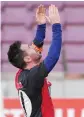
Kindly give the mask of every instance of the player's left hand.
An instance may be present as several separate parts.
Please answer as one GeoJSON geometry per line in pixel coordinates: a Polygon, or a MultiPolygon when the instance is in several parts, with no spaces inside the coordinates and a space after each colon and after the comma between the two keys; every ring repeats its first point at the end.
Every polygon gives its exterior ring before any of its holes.
{"type": "Polygon", "coordinates": [[[39,25],[41,24],[45,24],[46,22],[46,10],[44,6],[42,5],[41,5],[37,8],[36,13],[36,20],[39,25]]]}

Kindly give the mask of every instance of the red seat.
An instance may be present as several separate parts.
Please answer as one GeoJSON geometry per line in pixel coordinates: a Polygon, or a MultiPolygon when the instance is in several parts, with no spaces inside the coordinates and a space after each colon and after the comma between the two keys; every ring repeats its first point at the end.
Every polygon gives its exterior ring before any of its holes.
{"type": "Polygon", "coordinates": [[[2,19],[4,23],[25,23],[25,21],[27,17],[27,13],[25,7],[20,7],[22,8],[16,7],[7,7],[3,14],[4,14],[4,15],[3,19],[2,19]]]}
{"type": "Polygon", "coordinates": [[[3,3],[6,3],[6,7],[14,7],[12,6],[19,7],[23,6],[27,3],[24,1],[6,1],[3,3]]]}
{"type": "Polygon", "coordinates": [[[69,63],[67,64],[68,68],[68,71],[66,72],[71,73],[84,74],[84,63],[69,63]]]}
{"type": "Polygon", "coordinates": [[[78,8],[72,7],[74,8],[68,8],[68,7],[64,9],[65,17],[65,21],[72,23],[79,23],[84,22],[84,15],[83,14],[84,10],[83,6],[82,8],[78,8]]]}
{"type": "Polygon", "coordinates": [[[60,64],[58,61],[53,70],[54,71],[59,72],[63,72],[64,71],[63,66],[63,64],[60,64]]]}
{"type": "Polygon", "coordinates": [[[1,59],[3,60],[7,60],[8,62],[8,58],[7,55],[8,49],[10,44],[4,44],[3,46],[2,44],[1,51],[1,59]]]}
{"type": "Polygon", "coordinates": [[[84,59],[83,52],[84,54],[83,49],[84,51],[84,45],[70,45],[66,44],[65,47],[66,57],[67,59],[80,60],[84,59]]]}
{"type": "Polygon", "coordinates": [[[31,40],[32,40],[34,35],[33,35],[32,31],[28,31],[24,26],[7,26],[9,25],[5,26],[3,30],[3,33],[2,38],[4,35],[4,40],[8,41],[6,40],[13,40],[11,41],[15,40],[13,41],[20,40],[24,42],[31,42],[31,40]]]}
{"type": "MultiPolygon", "coordinates": [[[[83,55],[84,45],[84,14],[83,16],[84,8],[84,2],[49,2],[45,1],[37,2],[23,2],[25,1],[21,2],[6,2],[6,1],[1,3],[2,11],[1,23],[3,24],[2,27],[2,42],[3,42],[1,50],[2,58],[2,71],[7,71],[11,72],[16,71],[16,68],[9,64],[7,56],[7,52],[10,44],[12,44],[9,42],[15,42],[13,41],[19,40],[23,42],[23,43],[27,43],[30,44],[34,38],[36,33],[36,28],[35,13],[36,9],[39,4],[44,4],[47,9],[47,15],[48,13],[48,7],[50,4],[54,4],[59,8],[59,12],[61,17],[61,23],[64,27],[63,28],[62,39],[65,44],[63,47],[65,47],[65,60],[67,60],[64,64],[63,60],[63,55],[62,51],[58,62],[57,63],[54,69],[56,71],[63,71],[64,65],[65,63],[67,67],[67,72],[76,73],[83,73],[84,71],[84,65],[83,61],[84,59],[83,55]],[[64,24],[66,25],[63,25],[64,24]],[[73,44],[70,44],[71,43],[73,44]]],[[[47,25],[45,42],[46,41],[47,41],[48,45],[45,43],[43,53],[43,59],[46,57],[52,40],[52,29],[51,25],[47,25]]]]}
{"type": "Polygon", "coordinates": [[[79,26],[73,26],[75,25],[71,26],[70,25],[66,27],[65,32],[65,40],[68,41],[83,41],[84,39],[84,26],[83,25],[79,26]]]}
{"type": "Polygon", "coordinates": [[[17,72],[18,70],[19,69],[15,67],[9,63],[3,63],[1,66],[1,71],[4,72],[17,72]]]}
{"type": "MultiPolygon", "coordinates": [[[[50,49],[50,44],[46,45],[44,45],[43,48],[43,53],[42,51],[43,59],[48,55],[49,47],[50,49]]],[[[59,61],[61,62],[62,60],[62,52],[60,55],[59,61]]]]}
{"type": "Polygon", "coordinates": [[[65,2],[64,2],[67,7],[71,6],[72,4],[73,7],[78,5],[82,5],[80,6],[84,5],[84,2],[82,1],[75,1],[77,2],[73,1],[67,1],[65,2]]]}

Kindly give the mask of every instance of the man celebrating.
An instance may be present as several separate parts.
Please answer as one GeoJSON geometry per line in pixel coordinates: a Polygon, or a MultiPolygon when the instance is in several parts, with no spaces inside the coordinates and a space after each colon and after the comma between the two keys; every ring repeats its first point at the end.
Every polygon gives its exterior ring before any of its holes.
{"type": "Polygon", "coordinates": [[[50,72],[56,64],[59,58],[61,49],[62,37],[62,33],[61,28],[60,19],[59,15],[58,10],[55,6],[56,5],[50,5],[49,8],[49,17],[46,16],[46,12],[44,6],[42,5],[38,7],[36,14],[36,19],[38,23],[36,37],[35,37],[31,46],[29,46],[26,44],[22,44],[22,43],[18,41],[12,44],[9,49],[8,54],[8,58],[11,64],[20,69],[16,75],[15,81],[16,87],[17,88],[20,99],[21,104],[24,110],[25,114],[26,117],[54,117],[54,110],[50,95],[49,94],[49,89],[48,91],[49,86],[49,82],[48,84],[46,78],[50,72]],[[41,58],[42,56],[41,54],[45,36],[46,20],[46,19],[51,23],[52,27],[52,41],[51,45],[49,49],[48,55],[46,57],[42,62],[41,58]]]}

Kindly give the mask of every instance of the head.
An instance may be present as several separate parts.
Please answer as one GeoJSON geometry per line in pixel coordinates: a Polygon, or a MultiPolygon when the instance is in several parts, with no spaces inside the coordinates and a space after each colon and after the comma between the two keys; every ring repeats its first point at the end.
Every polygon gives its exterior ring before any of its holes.
{"type": "Polygon", "coordinates": [[[28,44],[23,44],[19,41],[14,42],[12,45],[10,45],[8,52],[8,59],[10,63],[16,67],[21,69],[25,69],[25,68],[29,66],[27,65],[34,64],[34,63],[37,64],[39,63],[42,56],[41,55],[41,54],[34,49],[33,46],[28,46],[28,44]]]}

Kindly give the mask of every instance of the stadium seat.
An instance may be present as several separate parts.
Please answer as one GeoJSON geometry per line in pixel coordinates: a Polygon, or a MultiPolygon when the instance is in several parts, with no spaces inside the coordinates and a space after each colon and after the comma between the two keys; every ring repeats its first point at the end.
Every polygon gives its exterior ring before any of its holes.
{"type": "Polygon", "coordinates": [[[25,23],[25,18],[26,20],[27,14],[26,10],[23,6],[23,9],[22,7],[20,8],[16,7],[18,8],[14,7],[9,7],[5,8],[3,22],[6,23],[25,23]]]}
{"type": "Polygon", "coordinates": [[[25,6],[26,2],[22,1],[16,2],[18,1],[6,1],[8,2],[4,2],[6,3],[6,7],[21,7],[25,6]]]}
{"type": "MultiPolygon", "coordinates": [[[[18,2],[12,1],[14,2],[10,2],[6,1],[8,2],[2,2],[1,6],[2,18],[1,16],[2,30],[1,32],[2,36],[2,51],[1,49],[2,55],[2,71],[14,71],[17,69],[13,67],[13,66],[9,64],[7,57],[7,53],[9,45],[13,42],[17,40],[21,40],[23,43],[27,43],[30,44],[34,38],[36,33],[36,28],[35,13],[36,9],[39,4],[40,3],[45,5],[47,9],[47,15],[48,13],[48,6],[52,3],[53,5],[53,3],[59,8],[59,12],[61,17],[61,22],[63,31],[62,35],[63,41],[63,47],[61,47],[65,49],[65,63],[62,63],[64,58],[63,57],[63,52],[61,52],[61,55],[59,60],[55,68],[53,69],[56,71],[63,71],[64,64],[68,65],[67,66],[67,72],[76,72],[80,73],[84,71],[84,66],[83,62],[84,58],[83,56],[84,44],[84,14],[83,16],[84,8],[84,2],[61,2],[48,2],[44,1],[38,2],[30,1],[32,2],[18,2]]],[[[51,26],[48,24],[47,23],[46,35],[44,48],[43,53],[43,58],[45,58],[48,52],[49,46],[51,42],[52,38],[51,26]]]]}
{"type": "Polygon", "coordinates": [[[5,44],[3,45],[2,43],[1,50],[1,59],[3,60],[7,60],[8,62],[7,51],[8,53],[9,44],[5,44]]]}
{"type": "Polygon", "coordinates": [[[72,7],[74,8],[68,8],[68,7],[64,9],[65,15],[65,20],[66,22],[75,23],[80,23],[84,22],[84,18],[83,11],[84,13],[84,8],[76,8],[72,7]]]}
{"type": "Polygon", "coordinates": [[[12,40],[17,41],[15,40],[20,40],[24,42],[28,42],[29,41],[30,42],[33,37],[33,33],[32,32],[27,30],[24,26],[25,25],[20,26],[4,26],[3,33],[4,31],[3,35],[4,33],[4,40],[8,41],[6,40],[12,40]],[[31,38],[30,39],[30,37],[31,37],[31,38]]]}
{"type": "Polygon", "coordinates": [[[18,70],[19,69],[15,67],[8,62],[8,63],[3,62],[1,67],[1,71],[6,73],[7,72],[17,72],[18,70]]]}
{"type": "Polygon", "coordinates": [[[84,2],[82,0],[81,2],[79,1],[74,2],[76,1],[67,1],[63,3],[68,7],[72,7],[71,6],[73,7],[78,6],[82,7],[84,4],[84,2]]]}
{"type": "Polygon", "coordinates": [[[68,68],[67,73],[73,73],[76,74],[74,73],[79,74],[84,74],[84,63],[80,63],[76,62],[78,63],[69,63],[67,64],[68,68]]]}
{"type": "Polygon", "coordinates": [[[66,34],[65,39],[65,40],[70,41],[77,41],[75,42],[79,41],[83,41],[84,39],[84,26],[82,25],[74,26],[76,25],[69,25],[68,27],[68,24],[65,30],[65,36],[66,34]]]}
{"type": "Polygon", "coordinates": [[[70,45],[66,44],[65,46],[66,58],[68,59],[79,60],[83,60],[84,58],[83,56],[84,44],[78,45],[70,45]]]}

